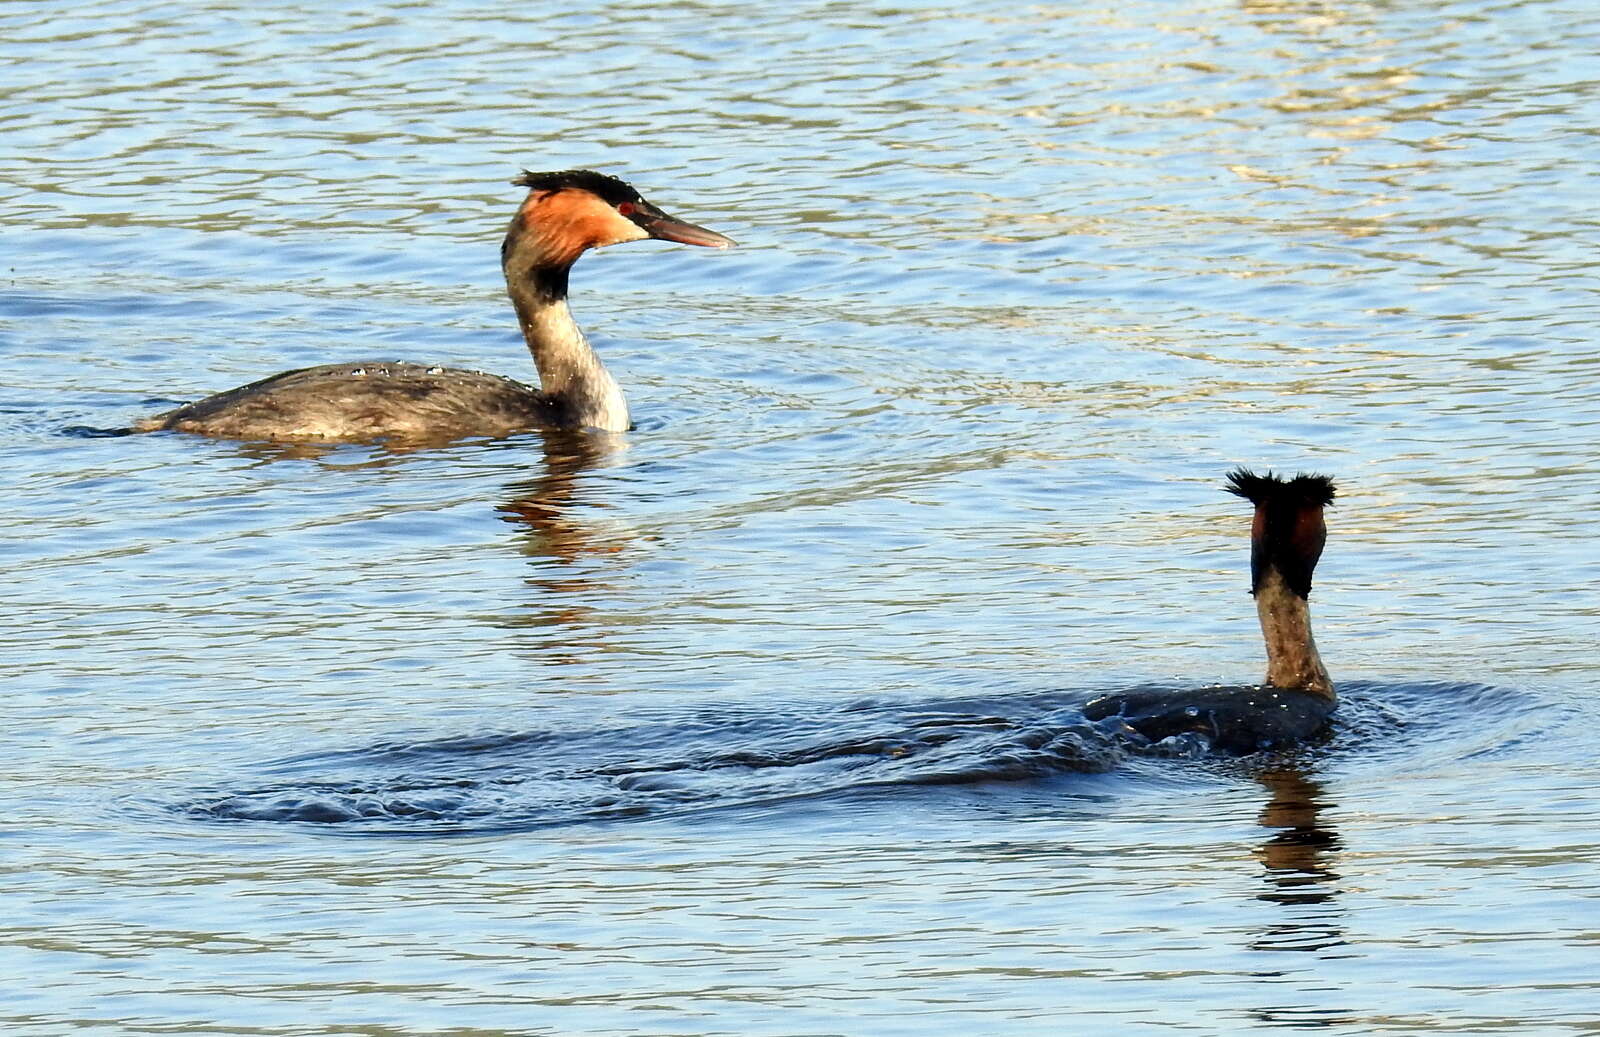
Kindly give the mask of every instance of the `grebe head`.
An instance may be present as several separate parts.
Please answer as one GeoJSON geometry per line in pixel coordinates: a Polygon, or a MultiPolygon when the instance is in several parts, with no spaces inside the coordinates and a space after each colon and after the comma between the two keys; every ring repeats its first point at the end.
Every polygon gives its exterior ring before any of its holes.
{"type": "Polygon", "coordinates": [[[731,238],[672,217],[643,198],[632,186],[614,177],[586,169],[536,173],[526,171],[512,182],[530,190],[512,222],[503,249],[503,258],[509,263],[513,256],[529,251],[537,263],[547,266],[570,266],[587,249],[649,238],[723,249],[735,245],[731,238]]]}
{"type": "Polygon", "coordinates": [[[1252,529],[1252,594],[1259,594],[1273,569],[1277,570],[1289,590],[1303,598],[1309,598],[1313,576],[1327,537],[1322,508],[1331,504],[1335,496],[1335,486],[1328,476],[1300,474],[1291,479],[1276,476],[1269,470],[1264,476],[1240,467],[1227,475],[1226,491],[1251,501],[1256,506],[1252,529]]]}

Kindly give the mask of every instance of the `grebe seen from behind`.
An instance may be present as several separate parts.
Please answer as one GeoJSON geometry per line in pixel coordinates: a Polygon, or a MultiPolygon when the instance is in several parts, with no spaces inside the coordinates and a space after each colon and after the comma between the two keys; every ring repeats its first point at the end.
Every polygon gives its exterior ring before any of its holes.
{"type": "Polygon", "coordinates": [[[524,174],[512,182],[530,189],[511,223],[502,245],[502,265],[510,298],[539,374],[540,389],[483,372],[407,363],[370,362],[328,365],[290,371],[197,401],[135,424],[134,431],[176,430],[223,438],[355,442],[388,438],[441,440],[470,436],[499,436],[536,426],[625,432],[632,424],[623,394],[572,317],[566,301],[570,268],[587,249],[649,238],[717,248],[731,247],[732,239],[669,216],[621,180],[590,170],[524,174]]]}
{"type": "Polygon", "coordinates": [[[1237,754],[1287,746],[1311,736],[1323,727],[1336,706],[1336,694],[1312,637],[1308,601],[1313,575],[1327,537],[1322,510],[1335,499],[1335,484],[1326,476],[1305,474],[1284,478],[1240,468],[1228,474],[1225,490],[1250,501],[1255,509],[1251,535],[1252,588],[1267,653],[1267,674],[1262,686],[1254,688],[1217,688],[1188,691],[1139,691],[1101,697],[1085,705],[1084,715],[1092,721],[1120,715],[1128,725],[1152,741],[1189,731],[1209,735],[1214,747],[1237,754]]]}

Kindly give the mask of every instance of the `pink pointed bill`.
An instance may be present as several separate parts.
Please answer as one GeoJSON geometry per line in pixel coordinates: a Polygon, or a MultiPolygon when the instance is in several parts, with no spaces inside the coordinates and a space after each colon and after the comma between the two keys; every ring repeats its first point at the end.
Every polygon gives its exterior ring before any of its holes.
{"type": "Polygon", "coordinates": [[[653,238],[692,245],[717,248],[729,248],[736,244],[732,239],[710,230],[669,216],[658,211],[653,213],[637,213],[631,218],[653,238]]]}

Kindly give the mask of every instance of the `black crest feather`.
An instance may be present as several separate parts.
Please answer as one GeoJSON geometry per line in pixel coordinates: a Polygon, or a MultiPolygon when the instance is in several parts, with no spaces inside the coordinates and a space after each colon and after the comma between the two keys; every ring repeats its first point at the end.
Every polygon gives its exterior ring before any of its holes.
{"type": "Polygon", "coordinates": [[[584,190],[594,194],[611,204],[642,201],[639,192],[630,185],[615,177],[589,170],[571,170],[548,172],[525,171],[511,183],[539,191],[558,191],[573,188],[584,190]]]}
{"type": "Polygon", "coordinates": [[[1336,491],[1332,480],[1328,476],[1301,473],[1291,478],[1279,477],[1269,470],[1263,476],[1241,467],[1227,474],[1226,491],[1251,501],[1257,510],[1252,546],[1252,594],[1259,590],[1271,569],[1277,570],[1291,590],[1302,597],[1309,597],[1313,574],[1323,548],[1325,535],[1320,510],[1334,501],[1336,491]],[[1305,515],[1308,509],[1316,509],[1314,517],[1305,515]]]}
{"type": "Polygon", "coordinates": [[[1331,505],[1336,495],[1336,488],[1330,476],[1300,473],[1292,478],[1279,477],[1269,470],[1263,475],[1258,475],[1246,468],[1240,467],[1227,474],[1226,491],[1248,500],[1257,505],[1302,507],[1331,505]]]}

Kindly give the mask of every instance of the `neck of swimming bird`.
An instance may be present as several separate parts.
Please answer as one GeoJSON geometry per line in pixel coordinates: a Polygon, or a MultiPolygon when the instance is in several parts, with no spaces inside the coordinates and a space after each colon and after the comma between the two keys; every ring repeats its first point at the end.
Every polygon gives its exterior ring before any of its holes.
{"type": "Polygon", "coordinates": [[[1254,593],[1268,659],[1265,685],[1282,689],[1303,691],[1332,700],[1336,697],[1331,680],[1321,660],[1312,635],[1308,601],[1290,589],[1276,568],[1270,568],[1254,593]]]}
{"type": "Polygon", "coordinates": [[[628,409],[620,386],[608,372],[571,315],[566,298],[568,268],[535,267],[521,274],[506,269],[507,288],[524,336],[537,368],[543,393],[557,410],[557,422],[563,426],[621,432],[632,427],[628,409]]]}

